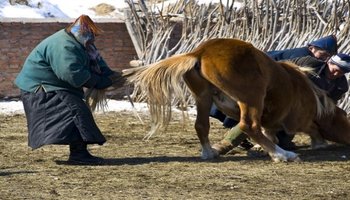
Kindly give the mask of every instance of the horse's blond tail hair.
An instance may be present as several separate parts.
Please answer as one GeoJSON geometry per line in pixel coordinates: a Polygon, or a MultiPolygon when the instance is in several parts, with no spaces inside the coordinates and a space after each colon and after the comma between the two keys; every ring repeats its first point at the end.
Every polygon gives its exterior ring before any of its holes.
{"type": "MultiPolygon", "coordinates": [[[[317,104],[317,109],[316,118],[320,118],[325,115],[329,115],[334,113],[335,111],[335,104],[332,99],[329,98],[324,90],[321,89],[316,85],[308,78],[306,76],[306,80],[308,84],[311,88],[315,96],[315,97],[317,104]]],[[[319,75],[313,70],[315,69],[307,66],[299,66],[291,62],[284,62],[293,67],[294,67],[306,75],[317,76],[319,75]]]]}
{"type": "Polygon", "coordinates": [[[183,80],[183,75],[190,70],[196,65],[198,58],[194,57],[189,54],[182,54],[173,56],[150,65],[133,69],[123,72],[126,76],[129,82],[134,83],[134,88],[133,95],[137,101],[147,101],[149,108],[152,122],[152,126],[151,130],[146,137],[147,139],[153,135],[154,133],[167,126],[171,118],[171,107],[174,105],[179,105],[186,107],[186,94],[188,94],[188,89],[183,80]]]}

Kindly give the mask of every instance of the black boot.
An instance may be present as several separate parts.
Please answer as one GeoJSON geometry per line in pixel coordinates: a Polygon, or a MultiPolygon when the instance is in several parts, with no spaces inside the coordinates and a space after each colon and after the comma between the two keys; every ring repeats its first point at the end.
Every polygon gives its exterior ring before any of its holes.
{"type": "Polygon", "coordinates": [[[73,164],[87,164],[85,165],[93,164],[91,165],[102,164],[103,162],[103,158],[98,157],[91,155],[87,149],[87,144],[83,142],[76,142],[69,145],[70,151],[70,153],[68,161],[69,162],[73,164]]]}

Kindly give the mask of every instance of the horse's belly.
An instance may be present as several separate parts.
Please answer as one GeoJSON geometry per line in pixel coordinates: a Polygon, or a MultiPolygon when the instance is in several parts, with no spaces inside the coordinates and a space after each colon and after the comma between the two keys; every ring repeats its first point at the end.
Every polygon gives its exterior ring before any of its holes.
{"type": "Polygon", "coordinates": [[[238,106],[237,102],[231,99],[227,96],[221,93],[216,95],[213,98],[215,104],[218,109],[226,115],[238,121],[239,121],[240,115],[240,110],[238,106]]]}

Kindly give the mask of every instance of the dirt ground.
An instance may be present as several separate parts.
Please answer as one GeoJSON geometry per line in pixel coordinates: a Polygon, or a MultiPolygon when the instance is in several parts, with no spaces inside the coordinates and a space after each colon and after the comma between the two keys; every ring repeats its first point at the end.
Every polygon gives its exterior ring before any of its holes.
{"type": "MultiPolygon", "coordinates": [[[[303,199],[307,200],[316,199],[350,199],[350,146],[335,145],[323,150],[310,150],[308,137],[298,135],[295,140],[300,148],[296,151],[304,162],[297,163],[274,163],[267,157],[249,157],[245,151],[223,156],[216,160],[204,161],[199,158],[200,152],[200,146],[193,127],[193,122],[184,125],[179,118],[174,119],[166,133],[154,135],[149,141],[142,140],[149,129],[149,122],[146,116],[144,125],[140,123],[131,112],[99,114],[95,116],[97,122],[108,141],[104,146],[89,146],[92,153],[107,159],[106,164],[101,166],[87,166],[67,165],[68,147],[51,145],[33,151],[27,147],[27,134],[25,117],[21,115],[11,116],[0,116],[0,199],[175,199],[252,199],[256,200],[287,199],[303,199]]],[[[219,122],[213,119],[210,137],[213,143],[222,138],[225,131],[221,126],[219,122]]]]}

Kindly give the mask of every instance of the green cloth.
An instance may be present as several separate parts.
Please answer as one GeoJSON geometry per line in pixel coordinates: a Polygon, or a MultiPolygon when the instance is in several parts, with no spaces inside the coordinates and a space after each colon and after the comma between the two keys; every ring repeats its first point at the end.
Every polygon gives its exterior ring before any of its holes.
{"type": "MultiPolygon", "coordinates": [[[[83,86],[91,77],[91,71],[89,67],[89,57],[85,49],[72,35],[67,33],[64,28],[45,39],[36,46],[27,58],[21,71],[15,79],[15,84],[21,89],[28,92],[35,92],[41,85],[46,92],[60,90],[64,90],[79,95],[82,99],[84,95],[83,86]]],[[[102,70],[101,71],[107,71],[106,75],[111,74],[111,71],[102,58],[98,63],[102,70]]]]}
{"type": "Polygon", "coordinates": [[[236,147],[242,142],[249,137],[240,129],[239,124],[237,124],[237,125],[230,129],[227,133],[224,139],[226,141],[232,144],[234,148],[235,147],[236,147]]]}

